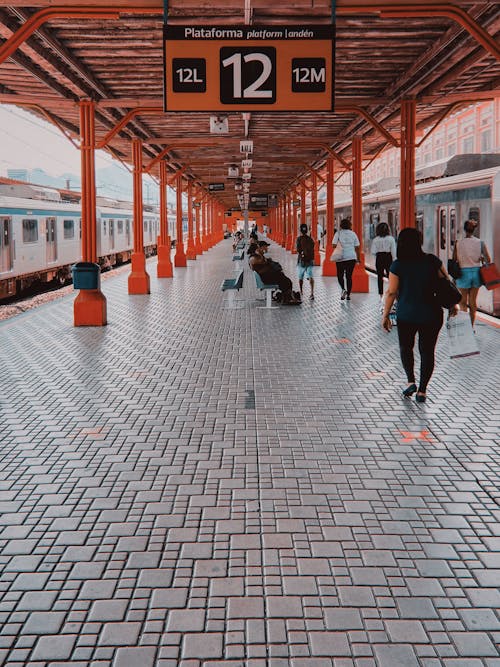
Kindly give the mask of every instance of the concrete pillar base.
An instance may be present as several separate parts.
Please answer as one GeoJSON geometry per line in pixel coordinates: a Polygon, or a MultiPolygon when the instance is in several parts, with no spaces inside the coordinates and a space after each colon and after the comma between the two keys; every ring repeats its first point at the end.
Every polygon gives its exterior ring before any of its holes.
{"type": "Polygon", "coordinates": [[[85,289],[80,291],[75,300],[74,305],[74,326],[103,326],[107,324],[107,307],[106,298],[99,289],[85,289]]]}
{"type": "Polygon", "coordinates": [[[369,275],[366,271],[364,261],[360,264],[356,264],[353,275],[353,285],[352,292],[361,293],[369,293],[369,275]]]}
{"type": "Polygon", "coordinates": [[[142,252],[136,252],[132,254],[131,260],[132,270],[128,280],[128,294],[150,294],[150,278],[145,268],[145,254],[142,252]]]}
{"type": "Polygon", "coordinates": [[[173,277],[173,269],[171,260],[170,255],[170,245],[158,245],[158,256],[157,273],[157,277],[162,278],[169,278],[173,277]]]}
{"type": "Polygon", "coordinates": [[[322,275],[325,276],[333,276],[333,277],[337,276],[337,267],[335,262],[330,260],[330,259],[325,258],[322,265],[322,275]]]}
{"type": "Polygon", "coordinates": [[[187,258],[184,249],[182,245],[176,244],[176,252],[174,258],[174,266],[180,268],[187,267],[187,258]]]}

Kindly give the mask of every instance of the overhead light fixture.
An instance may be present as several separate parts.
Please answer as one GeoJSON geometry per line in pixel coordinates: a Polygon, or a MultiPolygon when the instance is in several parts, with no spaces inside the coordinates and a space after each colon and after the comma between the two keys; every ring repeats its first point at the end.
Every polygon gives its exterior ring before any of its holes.
{"type": "Polygon", "coordinates": [[[228,134],[229,132],[228,118],[225,116],[210,116],[210,133],[219,135],[224,134],[228,134]]]}
{"type": "Polygon", "coordinates": [[[240,141],[240,152],[246,154],[252,154],[253,152],[253,140],[242,140],[244,141],[240,141]]]}

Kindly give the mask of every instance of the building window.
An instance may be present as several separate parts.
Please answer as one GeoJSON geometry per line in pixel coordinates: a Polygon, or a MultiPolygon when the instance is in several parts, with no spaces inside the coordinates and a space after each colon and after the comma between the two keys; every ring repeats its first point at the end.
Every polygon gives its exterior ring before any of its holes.
{"type": "Polygon", "coordinates": [[[447,151],[448,158],[449,157],[454,156],[456,153],[456,142],[449,144],[447,151]]]}
{"type": "Polygon", "coordinates": [[[481,132],[481,151],[482,153],[489,152],[492,150],[492,135],[491,130],[488,129],[488,130],[481,132]]]}
{"type": "Polygon", "coordinates": [[[443,159],[444,155],[444,152],[443,148],[438,148],[436,151],[436,160],[440,160],[443,159]]]}
{"type": "Polygon", "coordinates": [[[73,239],[75,236],[75,227],[74,220],[64,220],[63,223],[63,227],[64,233],[63,235],[64,239],[73,239]]]}
{"type": "Polygon", "coordinates": [[[473,153],[474,151],[474,137],[468,137],[468,138],[462,140],[462,152],[465,153],[473,153]]]}
{"type": "Polygon", "coordinates": [[[38,223],[36,219],[25,219],[22,221],[23,237],[23,243],[36,243],[38,240],[38,223]]]}

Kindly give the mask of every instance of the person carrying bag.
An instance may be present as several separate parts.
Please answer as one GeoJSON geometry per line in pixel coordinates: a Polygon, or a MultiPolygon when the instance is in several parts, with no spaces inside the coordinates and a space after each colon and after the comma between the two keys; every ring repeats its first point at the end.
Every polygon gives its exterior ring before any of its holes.
{"type": "Polygon", "coordinates": [[[488,250],[484,242],[473,235],[478,225],[475,220],[467,220],[464,224],[465,237],[457,241],[456,240],[453,257],[458,263],[461,271],[461,276],[456,278],[456,285],[462,294],[462,298],[460,302],[460,308],[462,312],[467,312],[468,309],[472,326],[474,326],[477,309],[477,295],[482,283],[480,271],[483,262],[489,264],[491,260],[488,250]]]}

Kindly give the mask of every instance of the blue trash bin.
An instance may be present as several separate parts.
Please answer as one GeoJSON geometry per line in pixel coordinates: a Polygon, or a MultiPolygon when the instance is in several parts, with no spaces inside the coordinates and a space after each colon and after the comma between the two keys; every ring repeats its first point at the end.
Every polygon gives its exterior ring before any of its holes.
{"type": "Polygon", "coordinates": [[[100,267],[98,264],[90,262],[79,262],[72,266],[72,272],[73,284],[75,289],[100,289],[100,267]]]}

